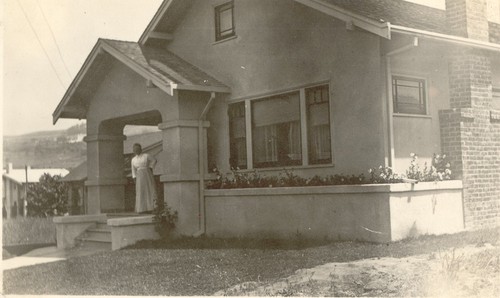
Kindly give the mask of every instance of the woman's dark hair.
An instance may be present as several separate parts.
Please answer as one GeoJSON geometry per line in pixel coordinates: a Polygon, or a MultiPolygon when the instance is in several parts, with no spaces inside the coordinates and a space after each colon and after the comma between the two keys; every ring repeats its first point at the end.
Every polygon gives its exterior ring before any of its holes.
{"type": "Polygon", "coordinates": [[[139,147],[142,149],[142,148],[141,144],[137,143],[134,143],[133,146],[134,147],[138,146],[139,147]]]}

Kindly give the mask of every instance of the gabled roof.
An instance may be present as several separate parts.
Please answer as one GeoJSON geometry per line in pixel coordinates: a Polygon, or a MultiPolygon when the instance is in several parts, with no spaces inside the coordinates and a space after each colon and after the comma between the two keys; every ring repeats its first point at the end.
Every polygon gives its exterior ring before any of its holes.
{"type": "Polygon", "coordinates": [[[87,162],[85,161],[80,164],[71,170],[67,175],[62,178],[62,181],[67,182],[75,182],[82,181],[86,180],[87,176],[87,162]]]}
{"type": "Polygon", "coordinates": [[[181,90],[190,90],[227,93],[230,91],[228,87],[211,76],[167,50],[143,46],[135,42],[99,39],[92,51],[54,112],[53,116],[54,124],[60,117],[82,119],[86,117],[86,102],[81,98],[88,98],[87,92],[95,89],[95,85],[100,81],[96,78],[109,68],[109,56],[125,64],[131,69],[167,93],[172,95],[174,89],[181,90]]]}
{"type": "MultiPolygon", "coordinates": [[[[439,33],[446,34],[448,33],[446,25],[446,14],[444,10],[434,8],[401,0],[295,0],[295,1],[318,10],[325,12],[329,9],[336,11],[331,15],[345,21],[348,21],[359,27],[390,39],[390,24],[439,33]]],[[[182,17],[183,13],[192,6],[192,0],[165,0],[160,6],[157,12],[140,38],[139,43],[143,45],[148,43],[149,40],[153,40],[160,39],[167,40],[166,35],[171,33],[177,25],[182,17]]]]}
{"type": "Polygon", "coordinates": [[[162,142],[162,131],[157,131],[159,132],[154,132],[139,134],[126,137],[128,138],[124,141],[123,150],[124,154],[133,154],[133,144],[138,143],[142,146],[143,150],[148,150],[146,149],[155,145],[163,143],[162,142]]]}
{"type": "MultiPolygon", "coordinates": [[[[390,40],[393,33],[402,34],[442,41],[464,46],[469,46],[499,52],[500,48],[497,43],[500,38],[500,31],[494,23],[490,23],[490,42],[487,42],[451,35],[446,24],[446,11],[401,0],[294,0],[294,1],[346,22],[348,28],[357,27],[390,40]]],[[[164,44],[173,38],[172,33],[182,17],[184,12],[192,6],[193,0],[165,0],[139,40],[140,44],[164,44]]]]}

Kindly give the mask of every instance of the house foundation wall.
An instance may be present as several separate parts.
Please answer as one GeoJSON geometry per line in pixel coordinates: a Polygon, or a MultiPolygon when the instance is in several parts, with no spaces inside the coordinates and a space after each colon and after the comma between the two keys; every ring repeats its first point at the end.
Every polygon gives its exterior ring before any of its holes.
{"type": "Polygon", "coordinates": [[[375,242],[389,242],[424,234],[436,234],[455,233],[463,230],[462,185],[460,181],[447,181],[447,182],[408,184],[311,187],[220,190],[206,190],[206,235],[216,237],[247,237],[293,239],[298,237],[335,240],[357,240],[375,242]]]}

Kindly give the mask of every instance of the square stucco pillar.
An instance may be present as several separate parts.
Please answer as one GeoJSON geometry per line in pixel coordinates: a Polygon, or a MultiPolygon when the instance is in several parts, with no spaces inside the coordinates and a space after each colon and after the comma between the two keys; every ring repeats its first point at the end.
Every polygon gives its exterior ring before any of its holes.
{"type": "MultiPolygon", "coordinates": [[[[165,161],[162,165],[163,174],[161,177],[164,187],[164,201],[172,210],[178,212],[178,220],[176,224],[176,234],[190,236],[203,232],[204,224],[204,197],[200,188],[200,171],[199,162],[201,157],[205,162],[206,148],[203,148],[203,156],[200,157],[199,151],[199,129],[200,121],[194,120],[175,120],[160,124],[159,127],[163,132],[163,154],[165,154],[165,161]]],[[[209,122],[205,121],[201,123],[203,140],[206,136],[206,131],[209,126],[209,122]]]]}
{"type": "Polygon", "coordinates": [[[87,198],[87,214],[97,214],[109,212],[117,212],[124,211],[125,207],[124,202],[124,186],[126,182],[124,174],[123,141],[127,138],[123,135],[104,135],[91,135],[86,137],[87,147],[87,175],[88,179],[85,184],[88,189],[87,198]]]}

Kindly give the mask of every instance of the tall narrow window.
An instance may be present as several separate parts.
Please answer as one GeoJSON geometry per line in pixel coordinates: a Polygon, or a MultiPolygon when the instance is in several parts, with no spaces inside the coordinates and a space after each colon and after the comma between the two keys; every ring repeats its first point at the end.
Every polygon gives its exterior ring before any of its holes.
{"type": "Polygon", "coordinates": [[[253,158],[254,162],[254,167],[259,168],[268,167],[298,165],[302,165],[301,139],[300,118],[300,111],[299,92],[294,92],[256,101],[252,103],[253,158]]]}
{"type": "Polygon", "coordinates": [[[309,160],[310,164],[326,164],[332,162],[331,141],[330,123],[329,92],[328,84],[320,87],[308,88],[305,91],[306,97],[307,115],[309,160]]]}
{"type": "Polygon", "coordinates": [[[215,25],[216,41],[218,41],[231,37],[235,35],[234,18],[234,7],[233,0],[229,2],[215,7],[215,25]]]}
{"type": "Polygon", "coordinates": [[[393,92],[393,107],[394,113],[415,114],[425,115],[427,113],[426,106],[426,99],[425,80],[413,78],[397,76],[393,76],[392,80],[393,92]]]}
{"type": "Polygon", "coordinates": [[[230,136],[230,166],[234,168],[246,169],[247,167],[246,135],[245,112],[245,102],[229,105],[230,136]]]}

